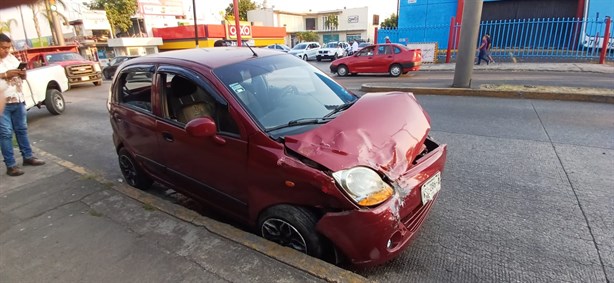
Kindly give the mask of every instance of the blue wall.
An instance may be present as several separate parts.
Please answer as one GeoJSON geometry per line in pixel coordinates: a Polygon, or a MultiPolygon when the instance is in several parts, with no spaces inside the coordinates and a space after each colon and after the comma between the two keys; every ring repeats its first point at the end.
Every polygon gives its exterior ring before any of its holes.
{"type": "MultiPolygon", "coordinates": [[[[447,45],[450,21],[451,17],[456,15],[458,0],[416,0],[414,4],[406,0],[400,2],[399,29],[399,37],[403,42],[406,38],[408,42],[420,43],[418,42],[436,42],[447,45]],[[416,29],[410,27],[421,27],[429,27],[430,28],[416,29]]],[[[383,36],[382,39],[377,41],[383,41],[383,36]]]]}

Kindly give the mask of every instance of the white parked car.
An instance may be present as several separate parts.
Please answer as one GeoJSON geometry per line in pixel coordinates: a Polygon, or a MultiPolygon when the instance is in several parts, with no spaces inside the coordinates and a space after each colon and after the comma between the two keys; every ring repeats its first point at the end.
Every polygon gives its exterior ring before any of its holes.
{"type": "Polygon", "coordinates": [[[288,53],[289,54],[296,56],[306,61],[309,60],[315,60],[318,54],[318,50],[320,49],[320,44],[316,42],[304,42],[298,44],[291,49],[288,53]]]}
{"type": "Polygon", "coordinates": [[[335,59],[339,58],[343,57],[347,55],[346,48],[348,44],[344,42],[329,42],[319,50],[318,49],[317,61],[320,61],[324,59],[337,60],[335,59]]]}

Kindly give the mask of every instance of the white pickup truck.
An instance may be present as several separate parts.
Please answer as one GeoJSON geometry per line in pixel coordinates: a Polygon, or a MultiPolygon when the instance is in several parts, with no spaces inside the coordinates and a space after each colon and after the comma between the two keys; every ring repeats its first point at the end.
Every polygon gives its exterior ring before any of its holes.
{"type": "Polygon", "coordinates": [[[63,93],[64,91],[68,90],[68,80],[63,67],[58,65],[48,66],[27,70],[27,79],[23,85],[23,91],[26,102],[26,109],[30,109],[36,106],[40,109],[43,104],[51,114],[56,115],[62,114],[65,108],[63,93]]]}

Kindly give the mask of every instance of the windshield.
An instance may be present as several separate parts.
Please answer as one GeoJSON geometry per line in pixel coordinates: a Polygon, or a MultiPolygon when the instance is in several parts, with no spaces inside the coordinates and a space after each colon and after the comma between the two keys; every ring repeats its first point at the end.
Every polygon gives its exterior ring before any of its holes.
{"type": "Polygon", "coordinates": [[[80,55],[76,53],[57,53],[53,54],[47,54],[46,57],[47,62],[51,63],[65,61],[85,61],[85,59],[80,55]]]}
{"type": "Polygon", "coordinates": [[[332,43],[328,43],[326,46],[326,48],[336,48],[340,45],[339,44],[335,42],[330,42],[332,43]]]}
{"type": "Polygon", "coordinates": [[[305,49],[307,48],[307,44],[306,43],[303,43],[299,44],[292,48],[295,50],[300,50],[305,49]]]}
{"type": "Polygon", "coordinates": [[[335,115],[326,116],[339,107],[354,101],[358,98],[349,92],[318,69],[299,59],[289,56],[270,56],[268,57],[258,58],[215,69],[214,72],[249,113],[264,131],[274,132],[279,135],[291,132],[295,133],[307,130],[317,124],[325,122],[337,116],[335,115]],[[297,121],[313,120],[314,119],[321,119],[308,126],[302,125],[284,128],[284,125],[295,125],[297,121]]]}

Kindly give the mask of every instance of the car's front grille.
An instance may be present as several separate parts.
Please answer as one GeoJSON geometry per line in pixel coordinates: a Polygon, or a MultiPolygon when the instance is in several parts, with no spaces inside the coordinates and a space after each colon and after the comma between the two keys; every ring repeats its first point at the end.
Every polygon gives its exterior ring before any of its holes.
{"type": "Polygon", "coordinates": [[[69,77],[70,76],[73,76],[88,75],[94,72],[92,65],[84,64],[86,65],[77,65],[71,66],[67,68],[69,77]]]}

